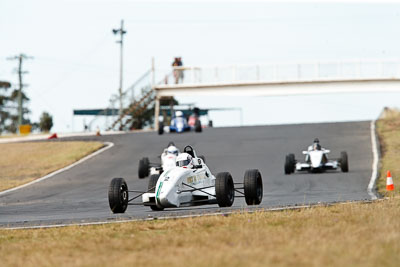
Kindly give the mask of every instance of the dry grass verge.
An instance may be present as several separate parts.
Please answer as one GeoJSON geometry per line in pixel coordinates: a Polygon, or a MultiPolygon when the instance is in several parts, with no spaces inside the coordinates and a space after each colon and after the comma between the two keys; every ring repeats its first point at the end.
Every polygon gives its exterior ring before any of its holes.
{"type": "Polygon", "coordinates": [[[247,213],[241,214],[172,220],[137,222],[81,227],[75,226],[62,228],[27,230],[0,230],[0,259],[4,266],[140,266],[362,266],[397,266],[400,261],[400,208],[400,198],[391,199],[370,204],[344,204],[326,208],[318,207],[296,211],[247,213]]]}
{"type": "Polygon", "coordinates": [[[4,134],[0,135],[0,139],[7,138],[24,138],[28,136],[42,136],[47,135],[47,136],[51,134],[49,133],[31,133],[27,134],[4,134]]]}
{"type": "Polygon", "coordinates": [[[68,165],[97,150],[104,145],[98,142],[28,142],[26,143],[18,143],[0,144],[0,191],[8,189],[31,181],[68,165]]]}
{"type": "Polygon", "coordinates": [[[400,111],[391,109],[385,109],[381,117],[377,122],[377,130],[381,146],[381,171],[379,179],[377,183],[377,187],[379,192],[383,195],[389,196],[394,194],[398,195],[400,191],[400,121],[400,111]],[[394,192],[389,194],[386,190],[386,175],[388,170],[390,170],[392,175],[395,187],[394,192]]]}

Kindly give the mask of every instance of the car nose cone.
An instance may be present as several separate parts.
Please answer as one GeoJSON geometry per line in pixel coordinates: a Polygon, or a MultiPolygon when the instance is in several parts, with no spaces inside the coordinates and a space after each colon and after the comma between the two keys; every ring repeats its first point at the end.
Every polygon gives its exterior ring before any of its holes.
{"type": "Polygon", "coordinates": [[[321,166],[322,158],[323,155],[322,152],[312,152],[314,153],[310,153],[310,157],[311,163],[312,168],[319,168],[321,166]]]}
{"type": "Polygon", "coordinates": [[[159,188],[158,188],[156,197],[158,202],[164,207],[179,207],[179,201],[174,184],[168,181],[163,181],[165,182],[160,182],[159,188]]]}

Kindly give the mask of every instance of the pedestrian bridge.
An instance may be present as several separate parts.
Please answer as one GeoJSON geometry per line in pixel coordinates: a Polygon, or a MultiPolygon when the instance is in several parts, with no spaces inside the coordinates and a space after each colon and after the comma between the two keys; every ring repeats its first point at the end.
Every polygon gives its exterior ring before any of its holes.
{"type": "Polygon", "coordinates": [[[355,60],[351,61],[319,62],[287,63],[256,65],[203,66],[176,67],[174,71],[178,74],[182,71],[184,78],[177,84],[171,84],[167,81],[174,81],[172,72],[166,76],[165,83],[154,86],[157,98],[168,96],[206,95],[211,96],[257,96],[334,93],[371,92],[387,92],[400,91],[400,61],[366,60],[355,60]]]}
{"type": "MultiPolygon", "coordinates": [[[[156,93],[155,118],[159,117],[159,100],[164,97],[191,96],[267,96],[290,95],[347,93],[382,92],[400,92],[400,60],[350,60],[346,61],[306,62],[300,63],[276,63],[245,65],[208,66],[193,66],[177,67],[164,78],[164,82],[152,86],[156,93]],[[183,72],[183,79],[179,80],[177,84],[169,82],[175,82],[174,74],[178,75],[183,72]]],[[[156,120],[155,128],[158,128],[158,121],[156,120]]]]}

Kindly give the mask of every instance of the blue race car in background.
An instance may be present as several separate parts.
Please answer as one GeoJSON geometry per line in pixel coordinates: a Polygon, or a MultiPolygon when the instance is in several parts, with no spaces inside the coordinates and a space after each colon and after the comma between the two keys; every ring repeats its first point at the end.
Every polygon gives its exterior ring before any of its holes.
{"type": "Polygon", "coordinates": [[[192,126],[189,125],[187,119],[183,116],[183,112],[181,111],[177,111],[175,112],[175,116],[171,121],[171,122],[170,126],[164,126],[162,122],[160,122],[158,133],[161,135],[165,132],[173,132],[180,133],[189,131],[193,130],[196,132],[202,132],[202,126],[199,118],[197,117],[196,117],[194,125],[192,126]]]}

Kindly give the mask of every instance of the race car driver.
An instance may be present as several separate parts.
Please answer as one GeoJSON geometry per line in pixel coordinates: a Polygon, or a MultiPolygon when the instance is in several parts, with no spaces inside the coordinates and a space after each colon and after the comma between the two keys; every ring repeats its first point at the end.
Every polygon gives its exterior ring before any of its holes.
{"type": "Polygon", "coordinates": [[[193,164],[193,157],[187,153],[181,153],[176,159],[176,166],[186,168],[192,169],[194,165],[193,164]]]}

